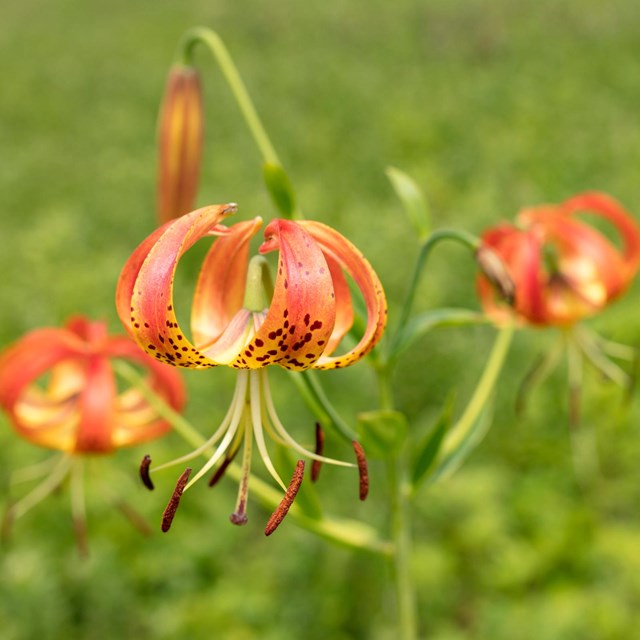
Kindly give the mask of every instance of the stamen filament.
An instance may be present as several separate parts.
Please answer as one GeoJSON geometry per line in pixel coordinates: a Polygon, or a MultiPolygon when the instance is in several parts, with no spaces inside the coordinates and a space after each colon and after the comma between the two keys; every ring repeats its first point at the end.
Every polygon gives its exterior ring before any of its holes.
{"type": "Polygon", "coordinates": [[[286,490],[285,494],[277,508],[270,518],[265,528],[265,535],[270,536],[278,527],[282,522],[291,507],[303,480],[305,464],[304,460],[298,460],[290,483],[286,490]]]}
{"type": "Polygon", "coordinates": [[[60,486],[68,473],[72,462],[70,456],[62,456],[50,475],[19,501],[8,508],[7,513],[10,522],[18,519],[24,515],[60,486]]]}
{"type": "MultiPolygon", "coordinates": [[[[189,488],[211,469],[228,449],[234,438],[245,408],[245,399],[247,387],[248,371],[239,371],[236,389],[236,393],[232,402],[231,423],[224,437],[212,456],[187,485],[186,484],[185,491],[189,488]]],[[[205,450],[204,444],[201,449],[205,450]]]]}
{"type": "MultiPolygon", "coordinates": [[[[246,393],[246,376],[241,375],[247,372],[239,372],[238,379],[231,404],[221,424],[212,436],[195,449],[189,453],[155,467],[154,471],[158,471],[169,467],[189,461],[201,455],[218,441],[229,427],[230,422],[234,419],[238,403],[243,401],[244,396],[246,393]]],[[[218,448],[222,448],[224,442],[218,448]]],[[[218,453],[217,449],[214,456],[218,453]]],[[[235,428],[232,428],[235,434],[235,428]]],[[[201,477],[201,474],[196,477],[201,477]]],[[[226,445],[223,450],[226,449],[226,445]]]]}
{"type": "Polygon", "coordinates": [[[12,486],[41,478],[51,471],[59,460],[60,456],[58,453],[42,461],[17,470],[11,473],[9,481],[9,486],[12,486]]]}
{"type": "Polygon", "coordinates": [[[88,556],[89,552],[87,537],[86,514],[86,505],[84,491],[84,461],[80,458],[73,458],[70,471],[70,490],[72,522],[79,555],[83,557],[88,556]]]}
{"type": "Polygon", "coordinates": [[[352,468],[356,466],[352,463],[325,457],[314,453],[306,449],[300,445],[291,437],[282,424],[277,416],[271,395],[266,371],[260,370],[263,388],[263,395],[269,418],[274,426],[277,432],[285,441],[289,446],[308,458],[331,464],[352,468]]]}
{"type": "Polygon", "coordinates": [[[271,475],[282,488],[286,491],[286,486],[277,472],[270,458],[264,437],[264,433],[262,425],[262,410],[261,385],[261,379],[266,379],[266,373],[262,370],[250,372],[251,418],[252,425],[257,446],[264,464],[271,475]]]}
{"type": "Polygon", "coordinates": [[[245,414],[244,419],[244,445],[242,465],[242,472],[235,509],[230,516],[230,521],[236,525],[243,525],[247,523],[248,519],[246,514],[246,510],[248,497],[250,471],[251,465],[252,443],[252,429],[251,420],[249,416],[245,414]]]}

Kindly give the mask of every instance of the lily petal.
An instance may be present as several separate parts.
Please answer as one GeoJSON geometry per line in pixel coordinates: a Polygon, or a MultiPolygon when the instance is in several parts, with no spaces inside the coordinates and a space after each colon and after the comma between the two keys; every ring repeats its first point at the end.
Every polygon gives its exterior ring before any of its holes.
{"type": "Polygon", "coordinates": [[[217,340],[242,306],[245,292],[250,241],[262,224],[262,219],[258,217],[253,220],[232,225],[229,229],[228,234],[216,240],[209,251],[200,270],[193,299],[191,315],[191,329],[193,342],[200,347],[217,340]]]}
{"type": "Polygon", "coordinates": [[[265,228],[265,242],[258,248],[261,255],[279,249],[278,268],[273,297],[265,320],[233,365],[242,368],[258,368],[275,363],[287,369],[302,370],[309,368],[321,355],[333,330],[335,319],[335,295],[329,266],[319,246],[301,224],[282,219],[275,219],[265,228]]]}
{"type": "Polygon", "coordinates": [[[362,358],[374,347],[381,337],[386,324],[387,314],[387,305],[383,288],[377,275],[365,257],[350,241],[333,229],[321,223],[313,221],[302,221],[297,223],[308,231],[321,248],[328,260],[334,261],[350,275],[362,293],[367,310],[367,324],[364,334],[356,346],[343,355],[337,356],[328,356],[324,355],[314,364],[314,368],[323,369],[339,368],[350,365],[362,358]]]}
{"type": "Polygon", "coordinates": [[[173,305],[173,283],[179,258],[199,239],[210,233],[216,234],[220,232],[218,223],[236,210],[236,204],[205,207],[178,218],[154,233],[141,244],[125,265],[121,274],[116,295],[119,316],[138,344],[148,353],[160,360],[180,367],[199,368],[215,366],[219,363],[210,359],[188,340],[178,324],[173,305]]]}
{"type": "Polygon", "coordinates": [[[562,208],[571,214],[581,211],[585,211],[607,219],[615,226],[623,242],[622,260],[625,262],[621,287],[611,295],[618,295],[636,274],[640,266],[640,226],[618,201],[606,194],[598,192],[587,192],[578,195],[563,203],[562,208]]]}
{"type": "Polygon", "coordinates": [[[113,450],[112,435],[113,416],[112,409],[116,393],[115,382],[109,361],[100,355],[91,355],[86,364],[86,383],[79,399],[80,422],[78,426],[74,451],[80,453],[108,453],[113,450]]]}

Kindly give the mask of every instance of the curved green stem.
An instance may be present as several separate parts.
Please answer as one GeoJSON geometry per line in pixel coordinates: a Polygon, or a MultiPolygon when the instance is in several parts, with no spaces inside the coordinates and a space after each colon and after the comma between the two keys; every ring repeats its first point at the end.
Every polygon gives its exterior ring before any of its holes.
{"type": "Polygon", "coordinates": [[[265,162],[270,162],[280,165],[280,161],[259,117],[243,81],[225,45],[217,33],[210,29],[202,27],[197,27],[188,31],[183,37],[179,46],[180,62],[190,66],[193,55],[193,50],[198,43],[204,44],[213,55],[230,89],[265,162]]]}
{"type": "MultiPolygon", "coordinates": [[[[309,518],[294,502],[287,517],[293,519],[299,526],[316,534],[336,544],[388,557],[393,554],[393,544],[379,538],[376,531],[367,525],[356,520],[324,517],[320,519],[309,518]]],[[[172,425],[175,430],[188,442],[195,447],[201,446],[206,440],[184,417],[174,410],[156,395],[136,369],[124,361],[118,360],[113,362],[113,367],[117,374],[138,390],[161,417],[172,425]]],[[[252,474],[250,480],[251,491],[268,509],[275,509],[280,503],[283,494],[252,474]]],[[[236,464],[231,464],[226,473],[236,481],[242,480],[242,469],[236,464]]],[[[201,454],[209,459],[213,453],[213,449],[206,449],[201,454]]]]}
{"type": "Polygon", "coordinates": [[[434,247],[440,242],[444,240],[452,240],[461,244],[474,252],[479,248],[480,244],[478,238],[464,231],[449,229],[443,229],[434,232],[424,241],[420,247],[419,253],[415,263],[413,272],[410,278],[409,285],[404,302],[401,309],[400,318],[390,345],[389,354],[392,357],[398,345],[399,339],[409,320],[413,307],[418,286],[426,261],[434,247]]]}

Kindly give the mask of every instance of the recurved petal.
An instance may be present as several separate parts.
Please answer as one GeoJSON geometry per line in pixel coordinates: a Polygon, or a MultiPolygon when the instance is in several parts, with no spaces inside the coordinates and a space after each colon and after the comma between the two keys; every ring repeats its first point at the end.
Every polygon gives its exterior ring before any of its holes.
{"type": "Polygon", "coordinates": [[[267,226],[264,233],[265,239],[259,250],[263,254],[279,249],[278,267],[273,296],[266,318],[246,347],[233,364],[241,368],[258,368],[276,363],[287,369],[303,370],[309,368],[321,355],[333,330],[335,319],[335,294],[329,267],[321,249],[311,236],[300,224],[288,220],[276,219],[267,226]]]}
{"type": "Polygon", "coordinates": [[[323,356],[315,363],[314,368],[327,369],[343,367],[354,363],[366,355],[376,344],[382,336],[386,324],[387,314],[387,306],[384,291],[377,275],[365,257],[350,241],[333,229],[321,223],[313,221],[302,221],[297,223],[304,228],[318,244],[328,260],[332,260],[349,274],[362,293],[367,311],[367,324],[364,334],[356,346],[341,356],[323,356]]]}
{"type": "Polygon", "coordinates": [[[135,343],[123,336],[116,336],[110,338],[104,352],[109,358],[116,357],[127,359],[140,366],[146,373],[146,380],[155,393],[159,394],[165,402],[175,410],[180,411],[184,406],[186,399],[185,388],[180,373],[172,367],[159,362],[142,351],[135,343]]]}
{"type": "Polygon", "coordinates": [[[584,211],[605,218],[615,226],[623,243],[622,258],[624,262],[624,283],[622,288],[635,276],[640,266],[640,226],[630,214],[613,198],[604,193],[596,192],[587,192],[573,197],[563,203],[562,208],[570,214],[584,211]]]}
{"type": "Polygon", "coordinates": [[[158,233],[151,234],[155,241],[145,240],[133,254],[121,273],[116,296],[120,318],[129,329],[136,342],[147,352],[159,360],[178,366],[199,368],[214,366],[218,363],[210,359],[188,340],[179,325],[173,306],[173,283],[179,258],[199,239],[209,234],[224,233],[218,226],[219,222],[237,209],[235,204],[211,206],[196,210],[169,223],[158,233]]]}
{"type": "Polygon", "coordinates": [[[217,340],[242,306],[245,292],[249,247],[250,241],[262,224],[262,219],[258,217],[253,220],[235,224],[230,227],[227,234],[214,242],[206,257],[200,270],[195,290],[191,314],[191,328],[193,341],[200,348],[217,340]]]}
{"type": "Polygon", "coordinates": [[[80,415],[80,419],[77,430],[74,451],[80,453],[107,453],[113,450],[112,436],[113,426],[113,409],[116,393],[115,382],[110,364],[104,356],[98,355],[92,355],[86,361],[86,383],[78,399],[78,407],[80,415]]]}
{"type": "Polygon", "coordinates": [[[21,437],[38,446],[69,452],[74,450],[76,439],[76,431],[79,420],[77,397],[71,397],[61,401],[56,401],[36,387],[28,387],[15,404],[11,419],[12,426],[21,437]]]}
{"type": "Polygon", "coordinates": [[[326,253],[325,258],[329,267],[333,283],[335,295],[336,313],[336,317],[333,331],[323,352],[323,358],[332,354],[353,325],[354,317],[354,312],[350,290],[342,269],[336,260],[326,253]]]}
{"type": "Polygon", "coordinates": [[[80,357],[86,355],[86,347],[74,334],[64,329],[48,328],[34,331],[26,335],[7,349],[0,359],[0,403],[8,412],[12,413],[14,405],[26,387],[35,381],[52,367],[65,360],[80,357]]]}
{"type": "MultiPolygon", "coordinates": [[[[543,290],[544,280],[541,263],[541,241],[534,233],[523,231],[509,224],[502,224],[484,233],[482,239],[483,244],[494,250],[506,267],[515,286],[515,299],[512,307],[518,315],[532,323],[543,323],[546,318],[543,290]]],[[[496,292],[483,275],[478,277],[478,292],[486,313],[500,321],[504,320],[512,314],[512,309],[501,302],[496,302],[496,292]]]]}

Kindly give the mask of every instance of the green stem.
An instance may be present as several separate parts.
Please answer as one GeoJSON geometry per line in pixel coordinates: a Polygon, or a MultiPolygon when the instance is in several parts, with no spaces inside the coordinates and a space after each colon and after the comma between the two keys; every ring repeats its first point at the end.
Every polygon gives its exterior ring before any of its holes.
{"type": "MultiPolygon", "coordinates": [[[[414,640],[417,636],[417,625],[416,596],[411,573],[412,546],[411,531],[411,488],[407,475],[407,464],[408,454],[406,444],[398,457],[387,462],[387,473],[390,500],[391,536],[394,546],[394,553],[392,557],[397,614],[397,636],[399,640],[414,640]]],[[[393,392],[390,378],[391,372],[389,367],[382,366],[377,369],[380,408],[384,410],[394,410],[393,392]]]]}
{"type": "Polygon", "coordinates": [[[335,427],[339,434],[345,438],[349,443],[358,439],[356,433],[351,429],[332,404],[323,389],[319,381],[315,372],[307,370],[300,377],[309,392],[329,418],[331,424],[335,427]]]}
{"type": "Polygon", "coordinates": [[[391,342],[389,353],[391,357],[395,351],[398,341],[410,318],[413,307],[418,286],[426,261],[434,247],[440,242],[444,240],[452,240],[458,242],[474,252],[478,249],[479,245],[478,238],[463,231],[450,229],[443,229],[434,232],[422,243],[410,280],[404,303],[401,308],[400,317],[394,336],[391,342]]]}
{"type": "MultiPolygon", "coordinates": [[[[333,518],[314,519],[305,515],[294,502],[287,517],[293,519],[299,526],[320,536],[336,544],[388,557],[393,553],[392,543],[379,538],[376,531],[367,525],[356,520],[333,518]]],[[[201,446],[205,441],[201,434],[181,415],[164,402],[149,386],[137,370],[123,360],[112,361],[115,372],[139,391],[158,415],[171,424],[175,430],[188,442],[195,447],[201,446]]],[[[266,507],[273,510],[279,505],[282,498],[282,493],[252,474],[250,480],[250,490],[266,507]]],[[[230,464],[226,473],[237,482],[242,479],[242,469],[236,464],[230,464]]],[[[213,450],[207,448],[202,455],[207,458],[213,454],[213,450]]]]}
{"type": "Polygon", "coordinates": [[[397,639],[402,640],[415,640],[417,633],[416,596],[411,574],[411,559],[412,549],[410,511],[410,491],[406,476],[406,453],[394,460],[390,460],[387,465],[387,473],[390,491],[391,529],[395,552],[393,556],[393,570],[397,612],[398,630],[397,639]]]}
{"type": "Polygon", "coordinates": [[[510,323],[500,329],[484,370],[471,398],[462,415],[450,431],[443,444],[443,458],[458,448],[466,437],[471,427],[477,420],[487,403],[493,391],[508,352],[514,332],[514,325],[510,323]]]}
{"type": "Polygon", "coordinates": [[[235,99],[253,138],[256,143],[265,162],[269,162],[281,165],[280,161],[259,117],[243,81],[225,45],[217,33],[201,26],[188,31],[183,37],[179,47],[181,62],[187,65],[191,65],[192,56],[196,44],[201,43],[207,47],[214,57],[235,99]]]}

